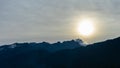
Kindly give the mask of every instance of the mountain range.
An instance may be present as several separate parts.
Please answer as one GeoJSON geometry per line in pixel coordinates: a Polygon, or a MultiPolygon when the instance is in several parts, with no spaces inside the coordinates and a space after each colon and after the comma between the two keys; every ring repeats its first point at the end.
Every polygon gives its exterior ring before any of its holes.
{"type": "Polygon", "coordinates": [[[106,41],[96,43],[92,44],[84,44],[84,42],[80,39],[67,41],[61,42],[59,42],[51,44],[47,42],[37,43],[34,42],[30,43],[15,43],[13,44],[0,46],[0,68],[120,68],[120,37],[118,37],[118,38],[106,40],[106,41]]]}

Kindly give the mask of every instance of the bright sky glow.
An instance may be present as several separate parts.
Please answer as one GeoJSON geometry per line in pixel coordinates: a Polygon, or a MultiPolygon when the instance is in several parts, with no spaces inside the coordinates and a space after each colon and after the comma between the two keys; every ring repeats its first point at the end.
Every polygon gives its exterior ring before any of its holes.
{"type": "Polygon", "coordinates": [[[78,30],[81,35],[86,36],[90,36],[94,33],[95,27],[94,29],[93,21],[89,19],[83,19],[83,20],[79,22],[78,30]]]}
{"type": "Polygon", "coordinates": [[[8,44],[18,42],[39,42],[43,41],[54,42],[68,40],[75,39],[79,37],[80,39],[84,40],[88,43],[93,43],[108,39],[113,38],[119,37],[120,35],[120,0],[0,0],[0,45],[3,44],[8,44]],[[79,26],[78,24],[79,22],[79,26]]]}

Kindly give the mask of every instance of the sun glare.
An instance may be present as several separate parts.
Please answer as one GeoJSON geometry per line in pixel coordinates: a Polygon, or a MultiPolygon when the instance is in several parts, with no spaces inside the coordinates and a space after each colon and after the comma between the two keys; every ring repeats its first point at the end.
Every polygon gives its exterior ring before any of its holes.
{"type": "Polygon", "coordinates": [[[80,21],[78,26],[78,30],[81,35],[85,36],[89,36],[93,34],[95,29],[94,28],[94,24],[93,23],[95,22],[89,19],[84,19],[80,21]]]}

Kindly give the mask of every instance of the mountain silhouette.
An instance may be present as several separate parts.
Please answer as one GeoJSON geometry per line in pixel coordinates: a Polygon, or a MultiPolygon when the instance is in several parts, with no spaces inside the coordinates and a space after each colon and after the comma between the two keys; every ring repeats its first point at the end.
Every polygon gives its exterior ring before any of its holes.
{"type": "Polygon", "coordinates": [[[38,43],[16,43],[9,45],[4,45],[0,47],[0,68],[120,68],[120,37],[117,38],[108,40],[105,41],[92,44],[90,44],[86,46],[83,41],[79,39],[75,40],[60,42],[55,43],[51,44],[46,42],[38,43]]]}

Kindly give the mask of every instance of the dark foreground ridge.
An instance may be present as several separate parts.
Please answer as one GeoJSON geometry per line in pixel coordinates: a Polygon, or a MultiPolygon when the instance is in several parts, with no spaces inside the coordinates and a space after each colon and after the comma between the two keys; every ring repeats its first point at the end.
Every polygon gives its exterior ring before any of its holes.
{"type": "Polygon", "coordinates": [[[9,45],[5,45],[0,47],[0,68],[120,68],[120,36],[119,38],[108,40],[106,41],[93,44],[91,44],[85,47],[82,41],[83,40],[75,40],[67,41],[60,43],[62,42],[53,43],[55,44],[50,44],[46,42],[38,43],[17,43],[9,45]]]}

